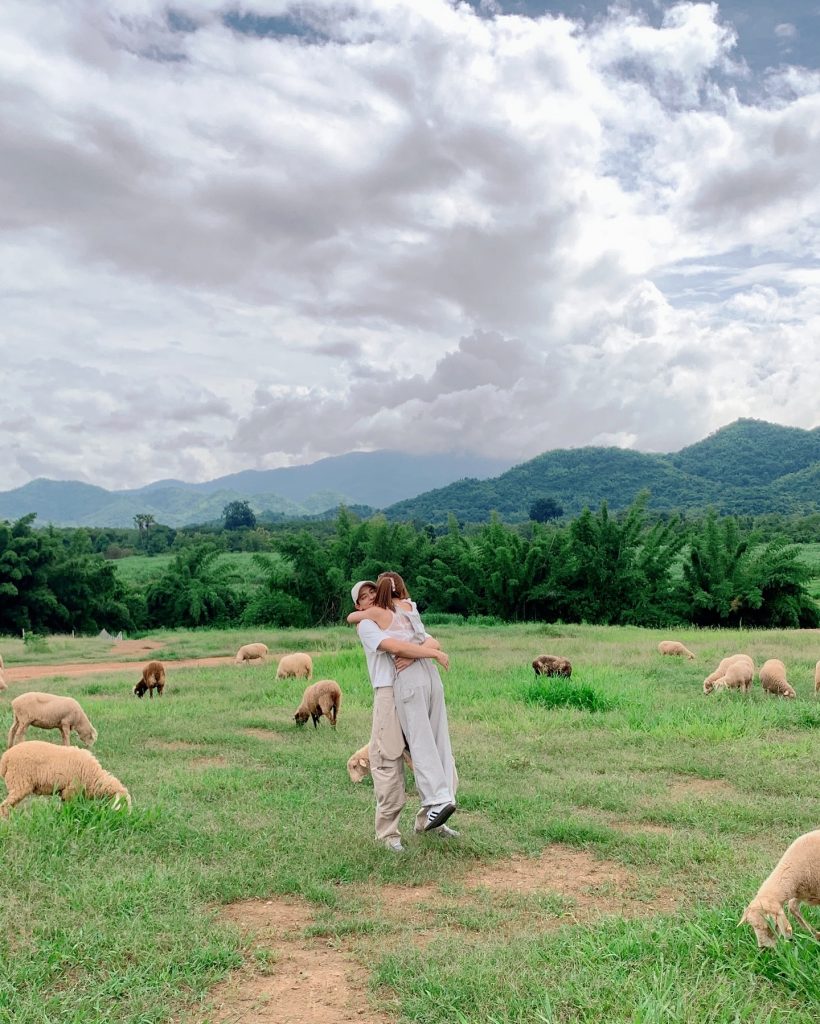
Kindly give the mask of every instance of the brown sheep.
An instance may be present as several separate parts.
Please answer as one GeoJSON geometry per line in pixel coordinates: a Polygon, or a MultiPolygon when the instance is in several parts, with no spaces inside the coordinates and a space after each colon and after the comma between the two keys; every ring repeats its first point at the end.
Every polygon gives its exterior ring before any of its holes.
{"type": "MultiPolygon", "coordinates": [[[[347,763],[347,768],[349,776],[352,782],[359,783],[371,773],[369,744],[362,747],[351,755],[347,763]]],[[[413,764],[408,751],[406,748],[403,752],[403,757],[406,765],[413,771],[413,764]]]]}
{"type": "Polygon", "coordinates": [[[311,679],[313,672],[312,658],[307,654],[301,652],[283,656],[278,663],[276,678],[279,679],[291,677],[311,679]]]}
{"type": "Polygon", "coordinates": [[[779,659],[768,659],[760,669],[760,679],[763,690],[778,696],[792,699],[796,697],[796,690],[787,682],[785,665],[779,659]]]}
{"type": "Polygon", "coordinates": [[[301,725],[312,717],[314,727],[318,727],[319,718],[324,714],[329,719],[331,726],[335,728],[342,697],[342,692],[337,682],[333,680],[321,680],[306,688],[301,703],[294,716],[296,722],[301,725]]]}
{"type": "Polygon", "coordinates": [[[570,662],[565,658],[549,655],[541,655],[532,662],[532,666],[536,676],[558,676],[570,678],[572,673],[572,667],[570,662]]]}
{"type": "Polygon", "coordinates": [[[161,698],[165,683],[165,670],[163,664],[158,661],[151,661],[144,667],[141,678],[135,687],[133,691],[141,700],[147,690],[149,693],[149,699],[153,699],[153,692],[155,687],[161,698]]]}
{"type": "Polygon", "coordinates": [[[18,696],[11,703],[13,715],[12,725],[8,735],[8,747],[22,741],[29,726],[33,726],[44,729],[59,729],[65,746],[70,745],[70,734],[72,730],[90,747],[96,741],[97,733],[79,703],[74,698],[33,691],[18,696]]]}
{"type": "Polygon", "coordinates": [[[742,662],[747,666],[745,674],[748,674],[748,684],[743,687],[744,691],[750,687],[754,674],[754,662],[750,656],[743,654],[735,654],[722,659],[717,669],[705,678],[703,685],[703,692],[708,695],[716,688],[721,689],[728,688],[725,686],[716,686],[719,680],[723,679],[729,666],[737,662],[742,662]]]}
{"type": "Polygon", "coordinates": [[[0,759],[0,776],[5,780],[8,791],[7,799],[0,805],[0,817],[8,817],[10,809],[31,794],[49,796],[57,792],[64,801],[82,792],[91,797],[114,797],[116,807],[123,798],[131,809],[131,798],[127,790],[118,779],[104,770],[90,751],[72,746],[66,747],[42,741],[26,741],[8,749],[0,759]]]}
{"type": "Polygon", "coordinates": [[[816,696],[820,691],[820,659],[816,664],[815,668],[814,683],[815,681],[814,690],[816,696]]]}

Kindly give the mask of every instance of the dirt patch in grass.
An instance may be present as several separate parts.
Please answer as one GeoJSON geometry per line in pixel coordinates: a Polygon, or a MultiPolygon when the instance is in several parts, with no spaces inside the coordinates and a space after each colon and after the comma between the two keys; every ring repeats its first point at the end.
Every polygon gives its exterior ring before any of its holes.
{"type": "Polygon", "coordinates": [[[161,649],[164,645],[162,642],[144,639],[138,640],[125,640],[114,643],[111,648],[111,653],[122,654],[139,654],[161,649]]]}
{"type": "MultiPolygon", "coordinates": [[[[5,677],[8,684],[22,681],[59,676],[74,677],[104,673],[137,672],[136,681],[144,664],[144,660],[132,661],[61,664],[49,665],[24,665],[5,668],[5,677]]],[[[177,669],[186,668],[216,667],[232,664],[234,659],[228,656],[215,656],[213,657],[185,659],[165,662],[166,672],[170,677],[177,669]]],[[[121,653],[121,644],[117,646],[117,653],[121,653]]]]}
{"type": "Polygon", "coordinates": [[[221,754],[216,756],[195,758],[190,764],[191,768],[201,769],[213,767],[228,767],[228,759],[221,754]]]}
{"type": "Polygon", "coordinates": [[[256,946],[274,954],[275,960],[262,974],[245,969],[218,986],[211,994],[213,1009],[205,1019],[216,1024],[357,1024],[389,1024],[390,1018],[370,1008],[367,995],[368,973],[337,945],[321,938],[305,938],[302,933],[312,917],[311,907],[306,902],[280,898],[267,901],[245,901],[226,908],[222,915],[254,938],[256,946]]]}
{"type": "Polygon", "coordinates": [[[268,741],[279,741],[284,739],[284,735],[277,731],[254,727],[248,727],[241,730],[242,734],[268,741]]]}
{"type": "Polygon", "coordinates": [[[191,742],[178,740],[174,741],[149,740],[144,743],[147,749],[158,751],[196,751],[200,749],[200,745],[191,742]]]}
{"type": "Polygon", "coordinates": [[[390,942],[423,948],[435,939],[461,929],[458,914],[495,914],[492,934],[535,933],[568,924],[589,922],[609,913],[629,917],[675,912],[679,900],[668,890],[654,891],[621,864],[597,859],[584,850],[553,844],[537,858],[515,857],[499,863],[474,867],[453,887],[431,883],[411,887],[392,884],[348,887],[353,903],[391,929],[378,935],[378,946],[363,953],[368,941],[360,935],[304,935],[314,920],[314,906],[296,898],[244,901],[222,909],[222,916],[240,928],[268,957],[263,974],[249,965],[213,991],[213,1024],[324,1024],[356,1021],[362,1024],[387,1024],[388,1018],[371,1008],[367,993],[368,974],[353,955],[365,962],[385,952],[390,942]],[[557,897],[559,910],[551,912],[536,897],[557,897]]]}
{"type": "Polygon", "coordinates": [[[670,780],[668,792],[671,797],[678,799],[685,799],[693,797],[724,797],[734,793],[734,787],[723,779],[706,779],[687,776],[683,777],[679,776],[670,780]]]}

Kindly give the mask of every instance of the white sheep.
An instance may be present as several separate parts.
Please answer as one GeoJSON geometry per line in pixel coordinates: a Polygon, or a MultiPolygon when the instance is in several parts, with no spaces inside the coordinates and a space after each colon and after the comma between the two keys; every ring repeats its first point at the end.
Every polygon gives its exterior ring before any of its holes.
{"type": "Polygon", "coordinates": [[[792,842],[744,912],[739,924],[747,923],[754,929],[759,947],[774,947],[778,937],[766,918],[772,918],[778,932],[785,938],[792,937],[792,928],[783,909],[785,903],[798,922],[819,940],[820,934],[807,923],[800,912],[799,905],[801,901],[814,905],[820,904],[820,830],[814,830],[802,835],[792,842]]]}
{"type": "Polygon", "coordinates": [[[91,797],[114,797],[115,808],[124,799],[130,811],[131,799],[128,791],[118,779],[104,770],[90,751],[76,747],[66,747],[42,741],[26,741],[8,749],[0,758],[0,775],[6,782],[8,795],[0,806],[0,817],[8,817],[11,808],[30,795],[53,795],[56,791],[64,801],[82,792],[91,797]]]}
{"type": "Polygon", "coordinates": [[[815,668],[814,682],[815,684],[814,688],[816,696],[820,690],[820,660],[817,661],[815,668]]]}
{"type": "Polygon", "coordinates": [[[796,698],[796,692],[792,686],[787,682],[785,664],[777,659],[770,659],[765,662],[760,671],[760,677],[762,688],[769,693],[787,698],[796,698]]]}
{"type": "Polygon", "coordinates": [[[4,661],[1,653],[0,655],[0,670],[3,670],[5,666],[4,665],[4,661]]]}
{"type": "Polygon", "coordinates": [[[335,728],[342,697],[341,689],[335,680],[321,680],[307,687],[304,692],[301,703],[294,716],[296,722],[301,725],[310,717],[313,721],[314,727],[318,727],[319,718],[324,714],[330,722],[331,726],[335,728]]]}
{"type": "Polygon", "coordinates": [[[80,705],[75,699],[65,696],[58,696],[43,692],[31,691],[16,697],[11,703],[13,715],[12,725],[8,735],[8,746],[11,747],[22,741],[29,726],[33,726],[44,729],[60,729],[64,746],[70,745],[70,731],[75,731],[82,741],[90,747],[96,742],[97,732],[80,705]]]}
{"type": "Polygon", "coordinates": [[[0,691],[7,690],[8,686],[5,680],[4,671],[0,667],[0,691]]]}
{"type": "Polygon", "coordinates": [[[268,653],[268,647],[264,643],[258,642],[244,645],[240,647],[235,656],[235,664],[241,664],[256,660],[264,660],[268,653]]]}
{"type": "Polygon", "coordinates": [[[658,650],[661,655],[682,656],[691,660],[695,660],[695,655],[679,641],[669,640],[663,640],[658,645],[658,650]]]}
{"type": "MultiPolygon", "coordinates": [[[[708,695],[715,689],[727,689],[729,684],[718,686],[714,685],[720,680],[725,678],[727,670],[732,664],[737,662],[745,664],[745,669],[740,675],[745,681],[741,687],[745,691],[750,688],[754,675],[754,662],[750,656],[743,654],[734,654],[723,659],[716,670],[705,679],[703,685],[703,692],[708,695]]],[[[733,673],[733,678],[738,679],[738,673],[733,673]]],[[[736,681],[735,685],[739,685],[736,681]]]]}
{"type": "Polygon", "coordinates": [[[279,679],[290,677],[312,679],[313,669],[312,659],[308,654],[302,653],[293,653],[295,654],[286,655],[281,658],[278,664],[276,678],[279,679]]]}

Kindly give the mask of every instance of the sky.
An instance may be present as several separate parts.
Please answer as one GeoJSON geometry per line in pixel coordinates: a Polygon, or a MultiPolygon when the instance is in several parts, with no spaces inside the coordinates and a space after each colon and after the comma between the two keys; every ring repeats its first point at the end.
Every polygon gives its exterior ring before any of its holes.
{"type": "Polygon", "coordinates": [[[820,414],[820,0],[726,0],[721,4],[409,0],[175,0],[3,0],[0,9],[0,280],[3,383],[0,405],[0,490],[40,477],[74,479],[117,490],[169,478],[198,482],[240,470],[296,465],[354,450],[393,449],[415,453],[468,452],[521,462],[549,449],[593,444],[672,452],[743,416],[812,429],[820,414]]]}

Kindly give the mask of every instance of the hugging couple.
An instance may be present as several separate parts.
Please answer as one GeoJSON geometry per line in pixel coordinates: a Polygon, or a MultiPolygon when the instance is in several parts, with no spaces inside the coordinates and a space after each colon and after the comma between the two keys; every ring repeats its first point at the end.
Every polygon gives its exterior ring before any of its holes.
{"type": "Polygon", "coordinates": [[[373,719],[369,750],[371,772],[376,798],[376,839],[395,852],[403,852],[398,821],[406,800],[403,754],[408,747],[422,806],[416,817],[414,829],[416,833],[436,831],[439,835],[453,837],[459,834],[445,824],[454,811],[457,776],[451,749],[443,688],[435,661],[447,670],[450,661],[436,640],[427,633],[400,574],[386,571],[375,582],[367,580],[356,582],[350,593],[357,610],[348,616],[348,622],[356,624],[374,691],[373,719]]]}

